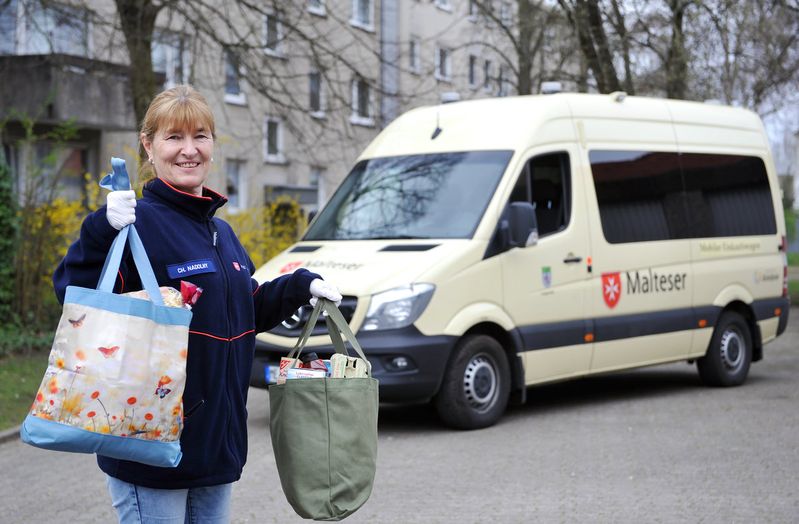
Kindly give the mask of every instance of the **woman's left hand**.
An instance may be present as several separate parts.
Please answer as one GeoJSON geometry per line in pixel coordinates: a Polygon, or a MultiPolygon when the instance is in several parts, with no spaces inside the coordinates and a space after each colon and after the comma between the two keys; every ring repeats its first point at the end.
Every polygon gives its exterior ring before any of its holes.
{"type": "Polygon", "coordinates": [[[334,302],[337,307],[341,304],[342,296],[335,286],[321,279],[316,278],[311,282],[309,290],[312,296],[310,302],[311,306],[315,306],[318,298],[324,298],[334,302]]]}

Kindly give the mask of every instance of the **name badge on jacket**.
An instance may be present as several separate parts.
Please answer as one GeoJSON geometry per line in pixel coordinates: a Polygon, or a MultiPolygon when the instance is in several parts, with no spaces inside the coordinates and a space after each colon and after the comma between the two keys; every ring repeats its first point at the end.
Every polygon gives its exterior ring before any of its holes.
{"type": "Polygon", "coordinates": [[[176,264],[168,265],[167,268],[168,274],[170,278],[175,279],[198,274],[216,272],[216,268],[214,262],[210,259],[200,259],[176,264]]]}

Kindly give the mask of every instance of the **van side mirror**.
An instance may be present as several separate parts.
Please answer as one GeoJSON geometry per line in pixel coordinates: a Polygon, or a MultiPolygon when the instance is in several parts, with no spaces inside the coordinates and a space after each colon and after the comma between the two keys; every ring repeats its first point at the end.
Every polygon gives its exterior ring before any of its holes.
{"type": "Polygon", "coordinates": [[[307,224],[310,224],[319,211],[315,209],[308,213],[307,222],[307,224]]]}
{"type": "Polygon", "coordinates": [[[537,221],[533,205],[529,202],[511,202],[509,211],[510,246],[514,247],[529,247],[537,244],[538,236],[537,221]]]}

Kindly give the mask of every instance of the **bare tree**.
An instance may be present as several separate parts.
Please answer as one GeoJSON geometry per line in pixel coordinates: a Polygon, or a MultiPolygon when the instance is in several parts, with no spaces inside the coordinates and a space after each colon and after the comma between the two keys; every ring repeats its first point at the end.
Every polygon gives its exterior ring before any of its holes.
{"type": "MultiPolygon", "coordinates": [[[[566,14],[579,43],[579,49],[586,61],[588,68],[593,75],[598,91],[604,93],[621,90],[621,86],[614,62],[614,54],[607,35],[603,18],[598,0],[558,0],[558,3],[566,14]]],[[[621,27],[618,18],[615,19],[617,27],[621,27]]]]}
{"type": "MultiPolygon", "coordinates": [[[[516,94],[530,94],[539,91],[541,82],[552,79],[571,78],[575,76],[575,67],[570,61],[570,40],[565,30],[567,26],[563,15],[545,0],[517,0],[513,3],[516,7],[505,12],[496,9],[495,3],[490,0],[476,0],[472,3],[475,11],[472,15],[478,28],[482,27],[484,31],[474,31],[469,46],[486,48],[499,56],[502,62],[511,72],[515,80],[516,94]]],[[[511,1],[504,4],[510,9],[511,1]]]]}
{"type": "Polygon", "coordinates": [[[695,89],[701,97],[719,99],[728,104],[736,104],[751,108],[766,116],[785,106],[788,101],[796,101],[796,86],[799,81],[799,10],[794,3],[775,0],[753,0],[743,3],[730,0],[706,0],[701,3],[701,10],[694,33],[691,37],[694,54],[691,71],[696,83],[695,89]]]}

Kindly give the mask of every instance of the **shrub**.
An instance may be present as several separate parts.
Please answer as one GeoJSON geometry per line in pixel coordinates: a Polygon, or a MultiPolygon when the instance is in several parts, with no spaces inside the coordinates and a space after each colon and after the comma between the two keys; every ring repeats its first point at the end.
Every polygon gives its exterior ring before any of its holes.
{"type": "Polygon", "coordinates": [[[268,205],[248,209],[237,214],[225,213],[221,215],[231,226],[257,268],[297,241],[305,224],[305,220],[299,204],[294,200],[286,196],[281,196],[268,205]]]}
{"type": "Polygon", "coordinates": [[[14,284],[14,259],[17,247],[18,218],[16,200],[14,195],[10,169],[6,163],[0,159],[0,318],[4,319],[4,325],[13,320],[14,284]]]}

